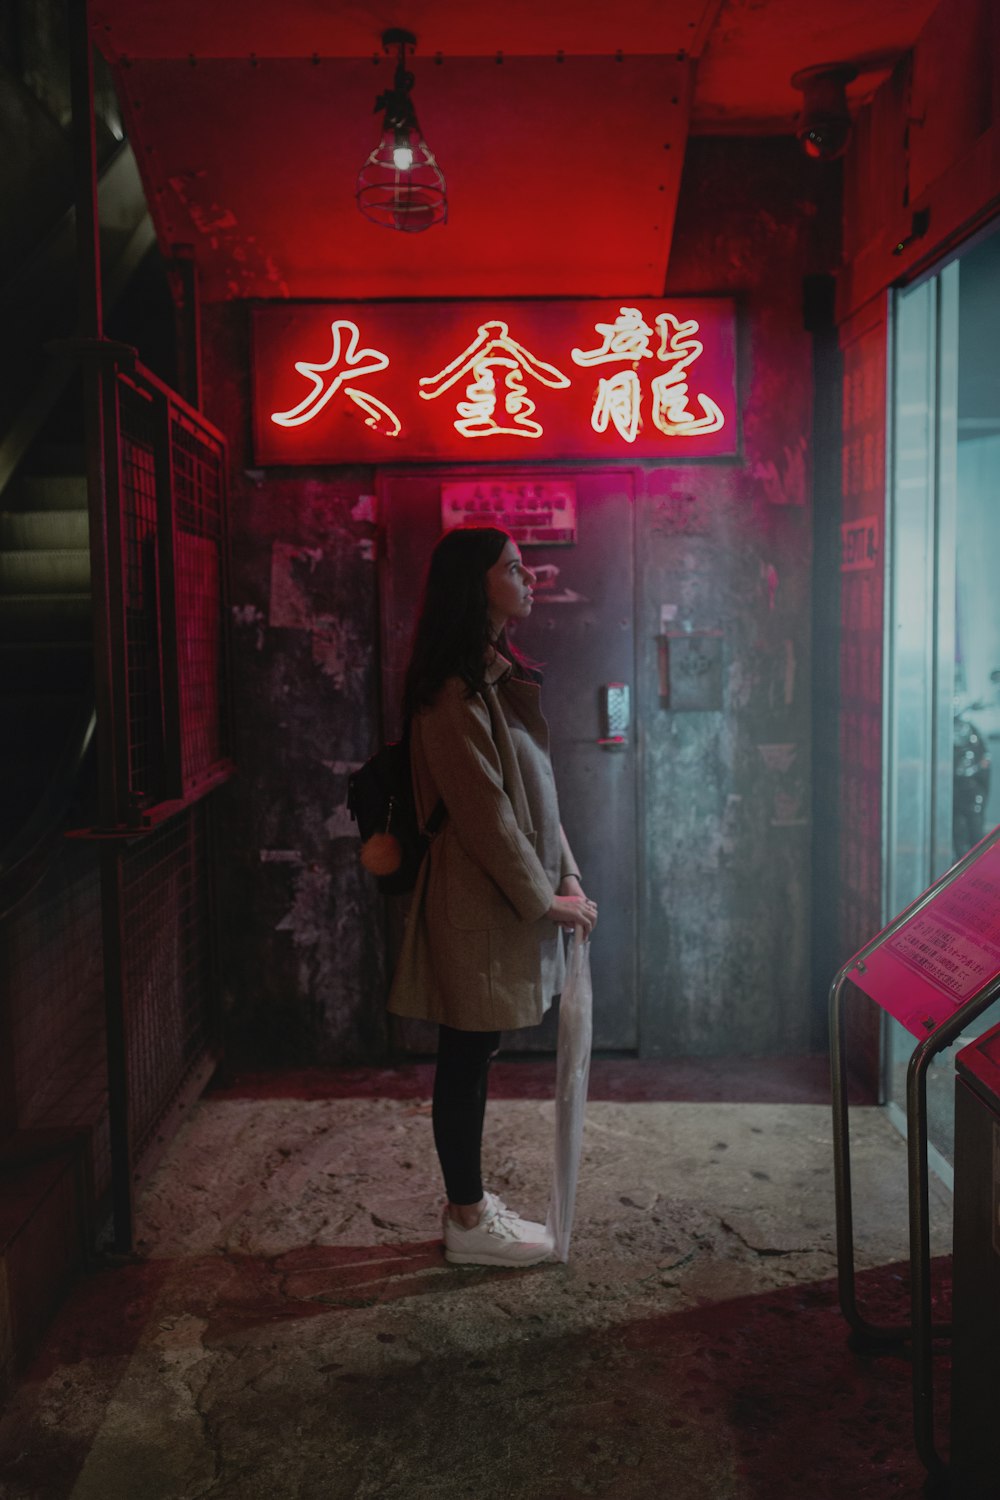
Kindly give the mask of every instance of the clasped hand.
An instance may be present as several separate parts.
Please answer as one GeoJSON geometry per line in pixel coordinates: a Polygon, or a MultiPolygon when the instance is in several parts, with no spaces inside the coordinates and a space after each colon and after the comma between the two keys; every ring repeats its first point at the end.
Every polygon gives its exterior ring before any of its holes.
{"type": "Polygon", "coordinates": [[[588,937],[593,931],[597,921],[597,904],[586,897],[579,880],[573,876],[568,876],[561,882],[547,915],[549,919],[568,930],[581,926],[588,937]]]}

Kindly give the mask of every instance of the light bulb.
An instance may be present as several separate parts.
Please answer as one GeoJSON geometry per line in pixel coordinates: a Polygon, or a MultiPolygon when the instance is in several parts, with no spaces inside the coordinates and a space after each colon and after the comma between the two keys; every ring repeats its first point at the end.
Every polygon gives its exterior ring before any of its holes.
{"type": "Polygon", "coordinates": [[[414,154],[412,148],[409,144],[401,144],[395,146],[392,153],[394,165],[398,171],[407,171],[413,166],[414,154]]]}

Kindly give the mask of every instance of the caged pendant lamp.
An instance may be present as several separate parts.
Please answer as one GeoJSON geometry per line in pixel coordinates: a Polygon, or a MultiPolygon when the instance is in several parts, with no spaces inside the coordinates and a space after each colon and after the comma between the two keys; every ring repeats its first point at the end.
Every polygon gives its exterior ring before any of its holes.
{"type": "Polygon", "coordinates": [[[406,50],[414,51],[417,38],[408,31],[392,27],[381,36],[385,52],[398,45],[399,55],[392,86],[376,99],[375,111],[384,111],[381,138],[363,165],[357,179],[356,198],[360,211],[376,224],[404,232],[419,232],[447,221],[446,183],[436,159],[422,136],[410,95],[414,80],[406,65],[406,50]]]}

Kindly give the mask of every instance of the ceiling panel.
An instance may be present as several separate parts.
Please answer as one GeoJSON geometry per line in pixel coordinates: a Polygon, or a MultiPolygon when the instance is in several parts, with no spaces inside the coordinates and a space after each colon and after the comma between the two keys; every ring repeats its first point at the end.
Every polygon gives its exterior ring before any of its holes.
{"type": "Polygon", "coordinates": [[[681,51],[698,56],[719,5],[719,0],[620,0],[612,6],[568,0],[504,0],[504,4],[477,5],[465,0],[382,0],[378,3],[344,3],[340,0],[297,0],[281,5],[251,0],[92,0],[91,15],[100,46],[109,57],[241,57],[254,53],[260,57],[369,57],[380,50],[380,37],[386,27],[403,27],[417,34],[421,55],[494,57],[498,50],[509,56],[602,55],[659,55],[681,51]]]}
{"type": "Polygon", "coordinates": [[[449,222],[418,235],[399,235],[363,218],[354,200],[356,173],[379,135],[373,97],[389,78],[389,64],[349,59],[233,61],[137,61],[122,71],[125,110],[163,244],[194,244],[207,298],[276,296],[331,297],[657,294],[662,290],[685,142],[691,65],[660,57],[631,58],[511,59],[502,65],[476,59],[443,62],[416,58],[413,97],[426,139],[437,155],[448,184],[449,222]]]}
{"type": "Polygon", "coordinates": [[[804,4],[802,0],[724,0],[699,63],[692,118],[692,131],[731,130],[735,132],[789,131],[802,104],[802,95],[790,85],[792,74],[800,69],[828,62],[852,62],[859,67],[859,77],[848,89],[849,98],[857,102],[869,96],[902,53],[910,49],[939,0],[844,0],[831,4],[804,4]]]}
{"type": "Polygon", "coordinates": [[[936,0],[840,0],[826,7],[789,0],[619,0],[616,4],[526,0],[485,7],[462,0],[267,0],[90,0],[95,39],[113,63],[161,243],[193,245],[208,300],[229,297],[364,298],[658,294],[663,286],[688,129],[745,133],[790,131],[802,101],[789,79],[800,68],[828,61],[853,61],[863,68],[851,94],[862,98],[916,38],[936,0]],[[368,223],[354,205],[355,175],[379,134],[373,99],[390,81],[393,63],[381,53],[380,34],[392,24],[418,34],[413,101],[448,183],[449,222],[420,235],[402,235],[368,223]]]}

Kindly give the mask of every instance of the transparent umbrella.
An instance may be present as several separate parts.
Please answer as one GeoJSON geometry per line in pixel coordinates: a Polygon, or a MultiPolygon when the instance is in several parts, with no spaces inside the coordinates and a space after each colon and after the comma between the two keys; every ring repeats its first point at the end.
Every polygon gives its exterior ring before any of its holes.
{"type": "Polygon", "coordinates": [[[546,1225],[553,1237],[556,1257],[567,1262],[573,1223],[589,1075],[592,1038],[592,988],[588,940],[578,926],[571,943],[564,986],[560,1002],[557,1048],[557,1072],[555,1106],[555,1148],[552,1187],[546,1225]]]}

